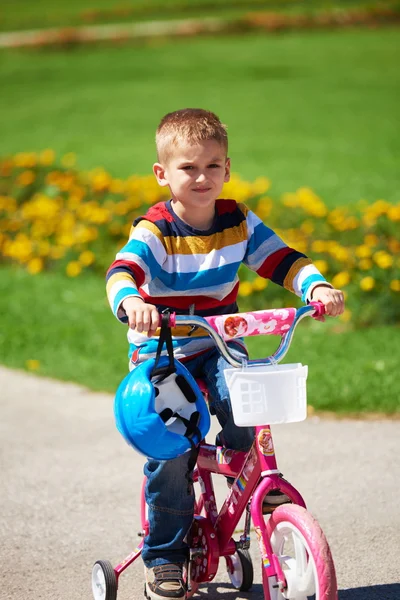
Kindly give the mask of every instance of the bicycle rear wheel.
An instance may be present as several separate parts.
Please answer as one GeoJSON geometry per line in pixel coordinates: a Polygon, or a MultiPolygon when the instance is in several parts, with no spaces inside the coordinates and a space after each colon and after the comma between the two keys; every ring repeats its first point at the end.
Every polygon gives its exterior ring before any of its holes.
{"type": "Polygon", "coordinates": [[[295,505],[284,505],[277,508],[266,523],[267,531],[274,554],[278,557],[286,579],[287,585],[284,591],[270,585],[271,600],[337,600],[337,587],[335,569],[330,549],[324,533],[318,523],[310,513],[302,507],[295,505]]]}

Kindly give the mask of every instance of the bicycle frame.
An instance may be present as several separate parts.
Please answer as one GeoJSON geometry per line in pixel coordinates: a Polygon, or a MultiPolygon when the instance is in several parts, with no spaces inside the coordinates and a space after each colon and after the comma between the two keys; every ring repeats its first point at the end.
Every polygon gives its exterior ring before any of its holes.
{"type": "MultiPolygon", "coordinates": [[[[283,479],[277,465],[270,425],[257,425],[255,429],[255,441],[248,452],[242,452],[204,443],[200,445],[196,468],[192,479],[200,485],[201,495],[196,507],[198,516],[203,511],[212,528],[211,538],[215,540],[213,548],[214,560],[209,580],[213,579],[217,571],[219,557],[227,557],[236,553],[237,545],[232,536],[240,519],[250,504],[250,513],[257,536],[263,566],[262,575],[265,600],[271,600],[270,586],[284,589],[285,577],[278,559],[273,552],[267,531],[262,508],[264,497],[273,489],[278,488],[289,497],[292,503],[307,508],[300,493],[290,483],[283,479]],[[216,505],[212,474],[216,474],[235,479],[219,511],[216,505]]],[[[230,352],[224,339],[232,339],[241,335],[223,335],[221,329],[229,315],[224,317],[213,317],[206,319],[193,316],[179,316],[171,315],[170,325],[183,324],[205,329],[214,340],[221,354],[235,367],[243,366],[230,352]]],[[[286,309],[289,313],[290,324],[285,331],[278,349],[273,356],[260,360],[248,361],[248,364],[269,364],[279,362],[287,352],[297,323],[305,316],[322,317],[324,308],[316,302],[310,305],[297,309],[286,309]]],[[[113,569],[117,578],[141,554],[143,542],[113,569]]],[[[141,516],[142,524],[146,523],[141,535],[146,535],[148,531],[145,508],[143,482],[141,494],[141,516]]],[[[260,315],[259,320],[268,315],[268,322],[276,311],[260,311],[236,316],[260,315]]],[[[247,540],[241,538],[241,544],[246,544],[247,540]]],[[[255,329],[254,334],[262,333],[255,329]]]]}
{"type": "MultiPolygon", "coordinates": [[[[251,499],[250,510],[258,540],[263,567],[267,579],[274,576],[278,580],[284,582],[284,576],[279,562],[273,553],[268,536],[262,511],[263,498],[271,489],[278,488],[291,499],[292,503],[305,507],[305,503],[301,495],[292,485],[281,478],[276,460],[270,427],[267,425],[255,427],[255,442],[247,453],[227,449],[217,446],[202,444],[200,448],[194,480],[199,482],[201,490],[201,503],[198,507],[198,513],[202,510],[213,526],[218,544],[219,556],[229,556],[236,552],[236,544],[232,538],[236,527],[251,499]],[[218,513],[216,505],[214,489],[211,474],[213,473],[236,478],[218,513]]],[[[265,598],[269,598],[268,583],[264,590],[265,598]]]]}

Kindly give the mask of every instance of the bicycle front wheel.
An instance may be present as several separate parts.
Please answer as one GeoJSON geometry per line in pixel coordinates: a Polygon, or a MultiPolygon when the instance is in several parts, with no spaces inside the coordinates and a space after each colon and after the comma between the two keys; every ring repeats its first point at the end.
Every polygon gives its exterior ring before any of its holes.
{"type": "Polygon", "coordinates": [[[335,569],[330,549],[324,533],[318,523],[310,513],[302,507],[295,505],[282,505],[275,510],[266,524],[267,532],[271,542],[272,550],[279,560],[286,579],[286,588],[282,590],[270,587],[271,600],[337,600],[337,587],[335,569]]]}

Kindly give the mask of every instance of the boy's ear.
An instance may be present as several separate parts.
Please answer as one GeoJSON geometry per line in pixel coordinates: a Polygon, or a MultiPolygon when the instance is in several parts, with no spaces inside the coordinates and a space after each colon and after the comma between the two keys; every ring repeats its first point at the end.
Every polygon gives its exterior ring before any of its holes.
{"type": "Polygon", "coordinates": [[[227,158],[226,161],[225,167],[225,171],[224,182],[226,183],[230,181],[230,166],[231,168],[230,158],[227,158]]]}
{"type": "Polygon", "coordinates": [[[165,169],[162,164],[158,163],[153,164],[153,172],[156,178],[159,185],[163,187],[167,186],[168,185],[168,181],[167,181],[165,169]]]}

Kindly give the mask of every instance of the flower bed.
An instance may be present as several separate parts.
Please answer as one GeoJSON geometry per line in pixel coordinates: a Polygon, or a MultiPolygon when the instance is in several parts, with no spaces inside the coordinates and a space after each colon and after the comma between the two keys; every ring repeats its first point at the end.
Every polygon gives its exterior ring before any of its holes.
{"type": "MultiPolygon", "coordinates": [[[[101,168],[87,173],[75,170],[75,156],[67,155],[56,165],[53,150],[46,150],[39,154],[23,153],[0,160],[0,262],[19,265],[33,275],[46,270],[60,270],[70,277],[82,276],[88,269],[104,275],[106,269],[128,237],[132,221],[154,203],[168,198],[168,190],[159,187],[153,176],[133,176],[124,180],[115,178],[101,168]]],[[[400,207],[381,200],[370,203],[360,201],[352,207],[342,206],[330,210],[311,189],[305,188],[284,195],[279,199],[273,199],[267,194],[271,183],[264,177],[248,183],[234,174],[230,183],[225,186],[223,196],[244,202],[252,209],[289,244],[310,256],[320,270],[334,286],[345,291],[348,307],[341,320],[357,325],[400,322],[400,243],[399,239],[400,207]]],[[[242,267],[240,294],[242,307],[262,308],[266,305],[293,305],[293,296],[242,267]]]]}

